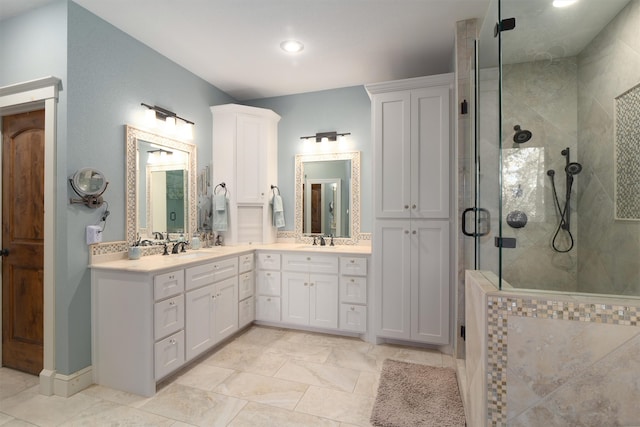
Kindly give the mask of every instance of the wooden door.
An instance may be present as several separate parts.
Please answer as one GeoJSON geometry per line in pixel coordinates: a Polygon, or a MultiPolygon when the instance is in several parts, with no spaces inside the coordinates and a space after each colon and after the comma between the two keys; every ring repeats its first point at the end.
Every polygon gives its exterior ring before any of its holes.
{"type": "Polygon", "coordinates": [[[38,375],[43,367],[43,323],[44,215],[44,110],[3,117],[2,134],[2,250],[6,255],[2,257],[2,364],[8,367],[38,375]]]}

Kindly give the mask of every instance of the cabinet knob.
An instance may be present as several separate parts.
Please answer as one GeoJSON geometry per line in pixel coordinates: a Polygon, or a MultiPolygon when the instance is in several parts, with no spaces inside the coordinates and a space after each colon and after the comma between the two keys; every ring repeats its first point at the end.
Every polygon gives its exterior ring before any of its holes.
{"type": "Polygon", "coordinates": [[[266,255],[266,258],[269,258],[267,259],[271,258],[271,255],[266,255]]]}
{"type": "Polygon", "coordinates": [[[412,234],[416,235],[418,233],[416,232],[418,231],[414,230],[413,229],[412,234]]]}
{"type": "Polygon", "coordinates": [[[310,283],[311,288],[313,285],[314,287],[314,283],[310,283]]]}
{"type": "Polygon", "coordinates": [[[409,209],[409,205],[404,205],[404,209],[409,209]]]}
{"type": "Polygon", "coordinates": [[[307,257],[307,260],[309,261],[312,259],[309,257],[307,257]]]}
{"type": "Polygon", "coordinates": [[[175,339],[171,339],[170,342],[171,345],[175,345],[176,344],[176,340],[175,339]]]}
{"type": "Polygon", "coordinates": [[[351,278],[350,280],[353,284],[355,281],[355,279],[351,278]]]}
{"type": "Polygon", "coordinates": [[[350,263],[354,264],[352,263],[355,263],[355,261],[356,260],[352,259],[351,258],[350,263]]]}
{"type": "Polygon", "coordinates": [[[308,286],[308,283],[306,282],[305,281],[304,286],[308,286]]]}
{"type": "Polygon", "coordinates": [[[170,306],[174,306],[176,304],[175,301],[171,301],[169,304],[170,306]]]}
{"type": "Polygon", "coordinates": [[[355,307],[353,306],[351,306],[350,309],[351,311],[355,311],[355,307]]]}
{"type": "Polygon", "coordinates": [[[405,235],[406,234],[409,234],[409,230],[404,230],[405,235]]]}
{"type": "Polygon", "coordinates": [[[415,205],[414,203],[412,206],[413,209],[416,209],[417,207],[416,203],[415,205]]]}
{"type": "Polygon", "coordinates": [[[171,276],[170,274],[169,279],[173,280],[175,278],[172,274],[171,276]]]}
{"type": "Polygon", "coordinates": [[[271,273],[266,273],[266,276],[269,277],[271,276],[271,273]]]}
{"type": "Polygon", "coordinates": [[[267,301],[270,302],[271,300],[271,298],[267,298],[267,301]]]}

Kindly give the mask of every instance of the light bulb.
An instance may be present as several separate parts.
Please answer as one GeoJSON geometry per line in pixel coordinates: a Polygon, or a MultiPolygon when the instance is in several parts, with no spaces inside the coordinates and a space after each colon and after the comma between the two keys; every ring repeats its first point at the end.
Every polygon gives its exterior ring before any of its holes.
{"type": "Polygon", "coordinates": [[[296,53],[300,52],[304,49],[304,45],[300,42],[295,40],[285,40],[287,41],[283,41],[280,45],[281,49],[288,53],[296,53]]]}
{"type": "Polygon", "coordinates": [[[553,2],[553,6],[556,7],[561,8],[569,6],[577,2],[577,0],[554,0],[553,2]]]}

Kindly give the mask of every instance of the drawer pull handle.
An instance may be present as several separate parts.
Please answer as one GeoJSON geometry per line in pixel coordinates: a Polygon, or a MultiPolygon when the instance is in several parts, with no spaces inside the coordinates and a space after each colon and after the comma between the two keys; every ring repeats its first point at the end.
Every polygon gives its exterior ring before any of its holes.
{"type": "Polygon", "coordinates": [[[176,344],[176,340],[175,339],[171,339],[170,342],[171,345],[175,345],[176,344]]]}
{"type": "Polygon", "coordinates": [[[408,209],[409,207],[409,205],[404,205],[404,209],[408,209]]]}
{"type": "Polygon", "coordinates": [[[269,258],[267,259],[271,258],[271,255],[266,255],[266,258],[269,258]]]}
{"type": "Polygon", "coordinates": [[[353,278],[349,280],[353,283],[355,282],[355,279],[354,280],[353,278]]]}
{"type": "Polygon", "coordinates": [[[353,263],[351,264],[355,263],[355,261],[353,258],[351,261],[350,259],[350,263],[353,263]]]}
{"type": "Polygon", "coordinates": [[[266,276],[270,277],[271,275],[271,273],[266,273],[266,276]]]}
{"type": "Polygon", "coordinates": [[[169,275],[169,279],[173,280],[175,278],[172,274],[170,277],[169,275]]]}
{"type": "Polygon", "coordinates": [[[270,302],[271,300],[271,298],[267,298],[267,301],[270,302]]]}
{"type": "Polygon", "coordinates": [[[305,281],[304,286],[308,286],[308,283],[306,282],[305,281]]]}
{"type": "Polygon", "coordinates": [[[314,283],[310,283],[310,286],[314,286],[314,283]]]}
{"type": "Polygon", "coordinates": [[[312,259],[309,257],[307,257],[307,260],[309,261],[312,259]]]}
{"type": "Polygon", "coordinates": [[[351,311],[355,311],[355,307],[353,306],[351,306],[350,309],[351,311]]]}
{"type": "Polygon", "coordinates": [[[171,301],[169,304],[170,306],[174,306],[176,304],[175,301],[171,301]]]}

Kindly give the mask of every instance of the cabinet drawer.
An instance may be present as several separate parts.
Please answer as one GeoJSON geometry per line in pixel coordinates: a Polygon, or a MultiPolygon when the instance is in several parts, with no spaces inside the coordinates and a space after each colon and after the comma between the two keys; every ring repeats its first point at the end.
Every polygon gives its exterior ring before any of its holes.
{"type": "Polygon", "coordinates": [[[242,273],[250,271],[254,269],[254,256],[252,252],[251,254],[247,254],[239,256],[239,273],[242,273]]]}
{"type": "Polygon", "coordinates": [[[240,274],[239,279],[239,287],[238,298],[240,301],[246,299],[254,294],[254,282],[255,284],[254,275],[254,271],[250,271],[245,273],[240,274]]]}
{"type": "Polygon", "coordinates": [[[355,277],[341,276],[340,281],[340,300],[342,303],[346,303],[367,304],[367,281],[366,277],[355,277]]]}
{"type": "Polygon", "coordinates": [[[239,328],[242,328],[252,322],[255,318],[255,301],[253,296],[239,302],[239,328]]]}
{"type": "Polygon", "coordinates": [[[338,258],[335,256],[326,255],[304,254],[300,255],[286,254],[283,257],[283,270],[290,271],[318,273],[325,273],[329,274],[333,273],[338,274],[338,258]]]}
{"type": "Polygon", "coordinates": [[[281,255],[276,253],[257,253],[258,261],[258,268],[264,270],[280,270],[281,266],[281,255]]]}
{"type": "Polygon", "coordinates": [[[256,313],[256,320],[270,321],[275,322],[280,322],[280,318],[281,302],[280,297],[266,296],[257,296],[256,313]]]}
{"type": "Polygon", "coordinates": [[[184,364],[185,358],[184,344],[185,340],[184,330],[182,330],[177,333],[166,338],[156,343],[154,348],[155,352],[155,379],[157,380],[172,372],[184,364]]]}
{"type": "Polygon", "coordinates": [[[172,298],[158,302],[154,304],[154,336],[156,340],[171,334],[183,328],[184,326],[184,294],[172,298]]]}
{"type": "Polygon", "coordinates": [[[155,301],[178,294],[184,291],[184,270],[176,270],[176,271],[154,276],[154,297],[155,301]]]}
{"type": "Polygon", "coordinates": [[[280,296],[281,290],[281,273],[278,271],[258,271],[257,288],[257,294],[263,295],[280,296]]]}
{"type": "Polygon", "coordinates": [[[345,275],[366,276],[367,274],[367,259],[359,257],[340,257],[340,268],[341,274],[345,275]]]}
{"type": "Polygon", "coordinates": [[[189,268],[186,271],[186,291],[217,282],[224,279],[237,275],[238,267],[238,258],[236,257],[205,264],[189,268]]]}
{"type": "Polygon", "coordinates": [[[366,332],[367,307],[366,306],[350,304],[340,304],[340,329],[357,332],[366,332]]]}

